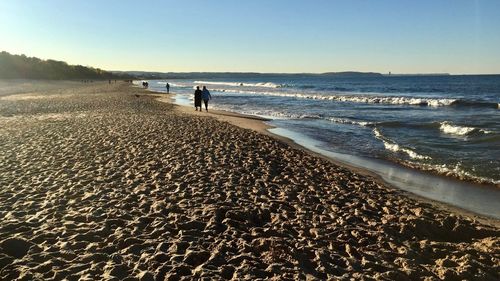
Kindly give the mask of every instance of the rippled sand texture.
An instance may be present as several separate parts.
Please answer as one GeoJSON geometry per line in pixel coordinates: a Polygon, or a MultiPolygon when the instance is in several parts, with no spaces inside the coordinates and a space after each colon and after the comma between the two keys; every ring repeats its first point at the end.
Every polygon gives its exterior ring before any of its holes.
{"type": "Polygon", "coordinates": [[[37,98],[0,98],[0,280],[45,280],[189,280],[193,278],[247,280],[263,278],[290,279],[330,279],[341,278],[398,280],[417,279],[434,279],[500,280],[500,231],[467,218],[440,211],[429,204],[414,201],[365,177],[290,147],[269,137],[206,117],[191,116],[174,111],[174,106],[157,102],[141,90],[124,85],[69,85],[62,90],[36,93],[37,98]]]}

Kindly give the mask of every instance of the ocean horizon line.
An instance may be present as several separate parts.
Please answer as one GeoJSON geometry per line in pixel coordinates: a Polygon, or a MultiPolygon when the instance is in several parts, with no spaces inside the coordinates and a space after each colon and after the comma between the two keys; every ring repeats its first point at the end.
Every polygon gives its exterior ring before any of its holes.
{"type": "Polygon", "coordinates": [[[141,71],[129,70],[125,71],[119,70],[106,70],[115,73],[124,73],[150,75],[207,75],[205,74],[214,75],[299,75],[322,76],[366,76],[368,75],[376,77],[420,76],[498,76],[500,73],[482,73],[478,74],[470,73],[431,73],[433,72],[425,73],[390,73],[372,72],[350,71],[328,72],[267,72],[223,71],[188,71],[184,72],[180,71],[163,72],[155,71],[141,71]]]}

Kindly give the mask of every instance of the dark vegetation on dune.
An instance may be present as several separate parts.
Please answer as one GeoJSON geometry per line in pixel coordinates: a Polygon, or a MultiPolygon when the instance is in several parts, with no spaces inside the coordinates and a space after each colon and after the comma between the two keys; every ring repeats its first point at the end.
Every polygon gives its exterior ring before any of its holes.
{"type": "Polygon", "coordinates": [[[0,79],[43,79],[58,80],[81,79],[133,79],[130,75],[124,74],[122,75],[116,74],[96,68],[88,67],[80,65],[70,65],[65,62],[53,60],[52,59],[44,60],[34,57],[28,57],[24,55],[14,55],[4,51],[0,52],[0,79]]]}

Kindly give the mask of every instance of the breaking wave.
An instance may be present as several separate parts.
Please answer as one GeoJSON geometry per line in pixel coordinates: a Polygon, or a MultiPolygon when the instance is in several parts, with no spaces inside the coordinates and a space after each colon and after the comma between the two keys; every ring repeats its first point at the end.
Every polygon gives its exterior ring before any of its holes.
{"type": "Polygon", "coordinates": [[[382,141],[386,149],[397,153],[403,153],[407,154],[410,158],[415,159],[422,160],[431,159],[431,157],[423,155],[421,155],[410,149],[401,146],[395,142],[383,136],[377,128],[376,127],[373,131],[373,132],[376,138],[382,141]]]}
{"type": "Polygon", "coordinates": [[[450,122],[446,121],[444,121],[440,123],[440,130],[445,133],[448,134],[463,136],[468,135],[481,133],[484,134],[488,134],[492,132],[486,130],[473,127],[461,126],[455,125],[450,122]]]}
{"type": "Polygon", "coordinates": [[[195,84],[217,85],[222,85],[236,87],[254,87],[275,88],[281,88],[286,87],[289,85],[283,84],[276,84],[271,82],[251,83],[236,82],[210,81],[194,81],[195,84]]]}
{"type": "Polygon", "coordinates": [[[327,118],[327,120],[332,122],[342,124],[357,125],[365,127],[374,125],[377,123],[365,121],[357,121],[349,119],[333,117],[329,117],[331,118],[327,118]]]}
{"type": "Polygon", "coordinates": [[[409,105],[438,107],[441,106],[450,106],[457,102],[457,99],[420,98],[403,97],[393,96],[387,96],[383,97],[377,96],[355,95],[340,95],[305,93],[276,92],[264,91],[235,90],[233,89],[213,89],[213,91],[230,93],[245,94],[268,96],[273,96],[321,100],[326,100],[344,102],[362,103],[381,104],[409,105]]]}
{"type": "Polygon", "coordinates": [[[214,109],[227,111],[239,113],[246,115],[258,116],[260,117],[272,119],[278,119],[282,120],[291,119],[323,119],[320,115],[315,114],[295,113],[288,112],[284,111],[268,110],[264,109],[260,110],[242,110],[226,106],[220,106],[214,105],[214,109]]]}
{"type": "Polygon", "coordinates": [[[410,162],[402,163],[410,167],[426,171],[434,172],[441,175],[457,178],[461,180],[465,180],[480,183],[487,184],[500,185],[500,181],[488,178],[477,176],[463,169],[460,162],[452,166],[444,164],[438,164],[416,163],[410,162]]]}

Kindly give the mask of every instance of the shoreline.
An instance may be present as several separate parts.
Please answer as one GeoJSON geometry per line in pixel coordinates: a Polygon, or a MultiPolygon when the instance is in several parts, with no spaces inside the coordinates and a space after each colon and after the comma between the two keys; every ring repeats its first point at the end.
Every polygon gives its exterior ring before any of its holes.
{"type": "MultiPolygon", "coordinates": [[[[404,94],[393,102],[396,107],[387,107],[390,103],[380,102],[380,107],[376,105],[379,101],[356,100],[355,96],[354,106],[349,103],[340,107],[347,114],[343,117],[335,117],[337,113],[324,112],[326,104],[317,104],[316,99],[321,100],[335,98],[331,106],[340,106],[345,100],[337,100],[336,96],[343,97],[345,93],[341,92],[323,97],[321,93],[310,94],[296,89],[289,93],[288,90],[267,92],[266,88],[239,88],[229,82],[209,81],[194,81],[174,80],[175,92],[182,93],[176,99],[176,103],[182,105],[190,105],[189,85],[194,82],[206,82],[214,86],[220,84],[221,88],[214,88],[216,96],[220,95],[222,104],[215,104],[218,109],[258,116],[271,119],[271,125],[298,131],[307,130],[307,134],[313,141],[322,140],[322,146],[328,151],[357,155],[368,159],[372,157],[401,166],[448,178],[454,178],[460,181],[494,187],[500,189],[500,182],[497,178],[498,172],[495,168],[496,161],[493,152],[485,154],[484,151],[490,151],[495,140],[495,128],[488,125],[484,128],[479,125],[461,123],[458,119],[465,112],[453,113],[455,109],[440,101],[455,99],[451,97],[435,98],[436,104],[429,107],[416,103],[399,103],[399,99],[411,99],[417,102],[427,98],[404,94]],[[355,112],[358,106],[375,106],[374,110],[381,110],[380,117],[393,108],[397,110],[396,116],[388,118],[365,116],[364,111],[355,112]],[[436,108],[443,106],[447,113],[433,121],[425,119],[423,112],[431,114],[437,113],[436,108]],[[249,107],[243,107],[234,97],[242,94],[257,102],[249,107]],[[346,137],[339,137],[333,128],[338,126],[341,134],[359,134],[354,140],[355,145],[346,137]],[[294,109],[275,107],[275,98],[281,103],[289,102],[294,109]],[[418,131],[411,129],[417,123],[426,124],[417,128],[425,130],[415,135],[415,140],[408,137],[418,131]],[[413,114],[409,118],[399,114],[408,110],[413,114]],[[446,143],[446,147],[441,150],[438,144],[442,141],[446,143]],[[394,135],[395,130],[401,130],[401,137],[394,135]],[[415,122],[414,117],[427,120],[415,122]],[[318,109],[308,108],[315,103],[318,109]],[[485,157],[483,161],[479,161],[478,155],[485,157]],[[491,160],[491,165],[486,165],[487,158],[491,160]],[[466,145],[470,142],[479,146],[466,145]],[[395,123],[387,122],[392,119],[395,123]],[[392,134],[393,138],[387,138],[392,134]]],[[[166,82],[159,80],[151,80],[152,86],[149,90],[161,93],[166,92],[163,86],[166,82]]],[[[360,95],[367,98],[372,95],[360,95]]],[[[248,83],[245,87],[255,84],[248,83]]],[[[391,93],[388,98],[394,97],[391,93]]],[[[464,101],[464,106],[469,104],[464,101]]]]}
{"type": "Polygon", "coordinates": [[[484,219],[459,212],[450,212],[427,200],[418,200],[402,191],[380,183],[376,177],[367,176],[277,138],[233,125],[229,121],[265,128],[261,121],[228,115],[205,114],[160,101],[157,95],[123,84],[68,85],[46,82],[51,90],[38,91],[24,85],[18,87],[25,92],[0,99],[0,180],[6,184],[0,192],[0,280],[77,280],[82,277],[91,280],[189,280],[193,279],[228,280],[284,279],[289,280],[419,280],[436,279],[499,280],[500,227],[484,219]]]}
{"type": "MultiPolygon", "coordinates": [[[[376,165],[378,161],[372,160],[350,155],[348,158],[361,158],[353,163],[348,160],[343,160],[338,158],[339,153],[334,153],[317,148],[316,149],[308,143],[298,143],[291,137],[287,137],[286,134],[280,134],[271,132],[280,129],[265,123],[268,119],[255,116],[220,110],[212,110],[199,112],[192,110],[192,107],[176,104],[173,97],[174,93],[167,94],[150,90],[145,90],[149,93],[153,93],[159,101],[173,104],[180,112],[198,116],[207,116],[212,117],[220,121],[227,122],[242,128],[253,130],[257,132],[274,138],[296,149],[304,151],[309,154],[329,161],[336,165],[348,168],[356,173],[376,179],[378,183],[389,187],[402,193],[402,195],[424,202],[430,203],[439,208],[446,211],[473,217],[478,220],[488,224],[500,227],[500,213],[487,215],[489,214],[479,212],[459,206],[450,202],[446,202],[421,194],[409,190],[402,185],[408,183],[403,183],[392,181],[380,173],[360,164],[361,161],[370,161],[376,165]]],[[[496,186],[473,182],[463,181],[459,179],[412,168],[382,160],[380,162],[398,171],[407,171],[414,176],[422,176],[440,181],[439,186],[441,182],[452,184],[468,186],[472,188],[481,188],[497,192],[496,186]]],[[[472,193],[477,191],[472,189],[472,193]]]]}

